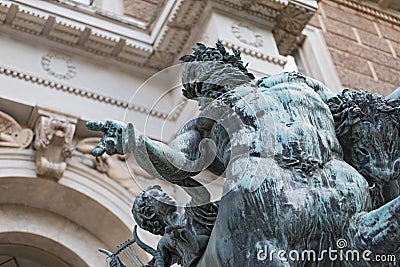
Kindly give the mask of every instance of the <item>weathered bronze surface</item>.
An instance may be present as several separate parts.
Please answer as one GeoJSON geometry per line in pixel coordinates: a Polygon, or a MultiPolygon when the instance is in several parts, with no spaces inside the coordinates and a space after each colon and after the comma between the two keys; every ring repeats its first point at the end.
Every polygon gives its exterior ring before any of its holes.
{"type": "MultiPolygon", "coordinates": [[[[207,168],[214,173],[226,177],[223,194],[213,228],[205,223],[215,220],[196,220],[197,213],[178,215],[165,216],[169,222],[158,223],[158,232],[154,227],[147,230],[164,235],[152,264],[165,267],[177,261],[186,266],[385,266],[372,261],[376,255],[395,255],[397,263],[384,263],[395,267],[400,258],[400,140],[399,136],[400,101],[397,94],[387,98],[362,91],[346,90],[335,96],[320,82],[296,72],[284,73],[256,80],[241,62],[239,50],[230,54],[218,43],[216,49],[199,44],[194,49],[194,54],[181,57],[185,65],[182,79],[185,97],[198,100],[202,112],[199,117],[185,124],[169,146],[152,140],[134,130],[132,123],[124,126],[115,122],[88,122],[88,129],[105,131],[103,141],[93,150],[93,154],[133,153],[138,163],[150,174],[187,188],[192,176],[207,168]],[[173,238],[170,233],[181,234],[180,238],[173,238]],[[184,241],[191,240],[189,245],[184,241]]],[[[133,211],[140,227],[147,229],[141,222],[135,205],[133,211]]],[[[193,199],[202,194],[197,192],[189,192],[193,199]]],[[[135,203],[146,203],[139,199],[135,203]]]]}

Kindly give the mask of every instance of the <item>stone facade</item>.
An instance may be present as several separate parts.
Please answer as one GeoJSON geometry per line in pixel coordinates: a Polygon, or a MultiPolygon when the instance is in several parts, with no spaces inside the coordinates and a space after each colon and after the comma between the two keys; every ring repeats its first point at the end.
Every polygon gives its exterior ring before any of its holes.
{"type": "Polygon", "coordinates": [[[397,10],[386,9],[386,13],[379,6],[367,5],[363,2],[348,0],[326,0],[319,3],[319,9],[316,14],[308,24],[321,30],[335,67],[342,86],[346,88],[364,88],[372,92],[376,92],[386,95],[390,94],[393,90],[400,86],[400,20],[398,14],[389,12],[397,10]]]}

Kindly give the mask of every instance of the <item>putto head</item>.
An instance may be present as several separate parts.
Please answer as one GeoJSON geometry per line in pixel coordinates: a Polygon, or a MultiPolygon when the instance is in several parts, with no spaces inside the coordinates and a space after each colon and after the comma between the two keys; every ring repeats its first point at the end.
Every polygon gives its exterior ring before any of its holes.
{"type": "Polygon", "coordinates": [[[167,224],[166,218],[171,214],[176,211],[175,201],[167,194],[162,190],[160,186],[156,185],[152,185],[147,188],[138,195],[135,200],[133,204],[132,211],[133,216],[136,222],[141,228],[150,232],[156,235],[164,235],[167,224]]]}

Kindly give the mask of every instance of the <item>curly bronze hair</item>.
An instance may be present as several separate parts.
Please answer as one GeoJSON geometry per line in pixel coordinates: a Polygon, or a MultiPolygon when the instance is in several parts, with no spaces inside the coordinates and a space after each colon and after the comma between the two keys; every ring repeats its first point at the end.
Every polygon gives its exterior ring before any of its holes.
{"type": "Polygon", "coordinates": [[[255,78],[253,74],[248,72],[247,65],[243,65],[239,50],[232,49],[233,54],[228,53],[222,44],[219,40],[216,44],[216,48],[208,47],[201,43],[197,43],[197,47],[193,47],[194,53],[191,55],[185,55],[179,59],[184,63],[186,63],[182,78],[184,88],[182,91],[185,98],[194,99],[201,97],[209,97],[215,99],[223,93],[232,89],[244,83],[249,82],[255,78]]]}
{"type": "MultiPolygon", "coordinates": [[[[364,176],[371,186],[379,191],[381,187],[390,182],[400,181],[400,100],[388,100],[377,94],[372,94],[362,90],[355,90],[345,89],[342,93],[328,100],[328,105],[334,118],[337,137],[342,147],[344,159],[364,176]]],[[[373,197],[373,201],[382,204],[382,201],[387,201],[389,198],[382,194],[381,196],[373,197]]],[[[393,184],[387,191],[398,190],[393,184]]]]}
{"type": "Polygon", "coordinates": [[[368,93],[367,91],[360,89],[361,90],[344,89],[341,94],[331,98],[327,103],[335,120],[337,135],[341,136],[350,130],[352,125],[359,123],[364,123],[368,122],[376,124],[382,119],[393,124],[394,127],[399,128],[400,112],[399,101],[389,101],[380,95],[368,93]]]}
{"type": "Polygon", "coordinates": [[[163,191],[159,185],[153,185],[148,187],[137,196],[133,204],[132,209],[132,213],[134,218],[136,222],[141,228],[150,232],[156,235],[164,235],[165,231],[166,224],[164,218],[167,213],[176,211],[175,201],[171,197],[165,193],[163,191]]]}

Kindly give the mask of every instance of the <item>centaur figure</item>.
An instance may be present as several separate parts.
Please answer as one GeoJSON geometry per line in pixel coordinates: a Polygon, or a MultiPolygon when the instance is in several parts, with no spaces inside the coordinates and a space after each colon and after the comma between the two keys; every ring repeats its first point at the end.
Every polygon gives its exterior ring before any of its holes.
{"type": "Polygon", "coordinates": [[[125,126],[116,122],[87,122],[88,129],[105,131],[102,141],[93,151],[94,155],[132,152],[141,166],[152,175],[176,183],[207,169],[226,178],[217,217],[206,248],[196,266],[373,266],[375,255],[391,255],[400,260],[400,223],[399,170],[400,162],[399,117],[399,99],[395,97],[384,98],[361,91],[347,90],[337,96],[332,95],[324,85],[297,72],[283,73],[254,81],[254,77],[242,63],[239,51],[234,50],[230,55],[219,41],[215,49],[199,44],[194,49],[194,53],[181,58],[185,65],[182,79],[184,96],[198,101],[202,111],[199,117],[184,125],[169,145],[154,141],[134,130],[132,124],[125,126]]]}

